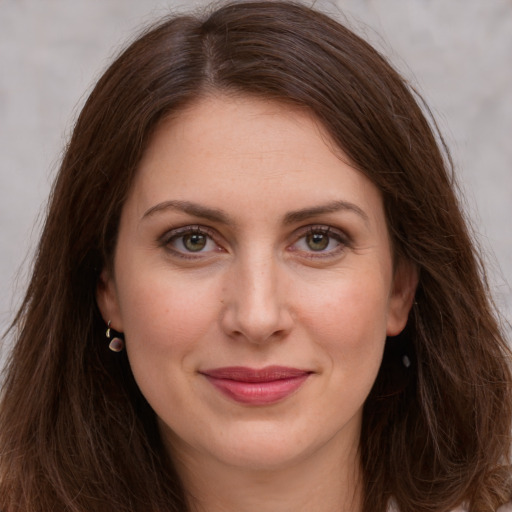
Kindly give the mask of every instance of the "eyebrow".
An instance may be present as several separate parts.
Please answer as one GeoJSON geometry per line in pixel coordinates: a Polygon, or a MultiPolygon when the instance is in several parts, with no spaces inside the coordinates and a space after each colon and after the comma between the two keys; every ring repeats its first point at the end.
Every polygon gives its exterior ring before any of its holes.
{"type": "Polygon", "coordinates": [[[157,213],[168,210],[177,210],[188,214],[215,222],[226,224],[232,224],[234,223],[225,212],[219,209],[207,207],[193,202],[187,201],[169,200],[158,204],[148,209],[143,215],[141,220],[154,215],[157,213]]]}
{"type": "MultiPolygon", "coordinates": [[[[148,209],[143,215],[141,221],[160,212],[171,210],[181,211],[196,217],[203,218],[210,221],[230,225],[235,225],[234,220],[223,211],[219,209],[209,207],[188,201],[169,200],[160,203],[148,209]]],[[[369,217],[360,207],[352,203],[341,200],[329,202],[325,204],[301,209],[289,212],[284,217],[284,224],[288,225],[300,222],[322,214],[333,213],[341,211],[348,211],[354,213],[363,219],[366,224],[369,222],[369,217]]]]}
{"type": "Polygon", "coordinates": [[[287,213],[284,218],[284,224],[290,224],[297,223],[322,214],[333,213],[341,211],[348,211],[356,214],[363,219],[365,223],[369,223],[369,218],[365,211],[355,204],[341,200],[334,201],[318,206],[301,209],[287,213]]]}

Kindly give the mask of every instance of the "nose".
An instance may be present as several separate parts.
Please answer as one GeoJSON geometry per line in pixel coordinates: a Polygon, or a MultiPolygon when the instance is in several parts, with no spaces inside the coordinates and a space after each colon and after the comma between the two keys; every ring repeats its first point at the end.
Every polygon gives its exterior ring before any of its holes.
{"type": "Polygon", "coordinates": [[[226,277],[227,281],[224,291],[224,307],[221,320],[222,329],[231,338],[245,341],[255,344],[261,344],[286,337],[293,327],[293,320],[289,305],[289,297],[287,293],[285,272],[275,260],[269,255],[261,255],[243,259],[233,264],[233,268],[226,277]]]}

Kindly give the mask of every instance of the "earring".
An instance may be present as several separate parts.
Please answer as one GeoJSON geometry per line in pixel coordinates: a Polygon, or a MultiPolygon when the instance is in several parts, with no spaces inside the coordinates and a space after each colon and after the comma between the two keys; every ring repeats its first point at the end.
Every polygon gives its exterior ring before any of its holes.
{"type": "Polygon", "coordinates": [[[107,329],[105,334],[106,338],[110,340],[109,349],[114,352],[121,352],[124,348],[124,341],[121,333],[119,333],[110,327],[112,321],[108,321],[107,329]]]}
{"type": "Polygon", "coordinates": [[[411,366],[411,362],[408,356],[407,355],[403,355],[402,358],[402,362],[403,366],[407,369],[411,366]]]}

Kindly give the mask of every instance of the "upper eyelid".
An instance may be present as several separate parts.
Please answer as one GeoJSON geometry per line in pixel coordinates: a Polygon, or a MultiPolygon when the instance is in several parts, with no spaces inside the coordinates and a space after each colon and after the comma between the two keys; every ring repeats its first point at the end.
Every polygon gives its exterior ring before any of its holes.
{"type": "Polygon", "coordinates": [[[176,237],[183,236],[190,233],[199,233],[207,235],[213,238],[216,236],[213,229],[202,225],[196,224],[186,225],[179,227],[169,229],[164,232],[159,238],[161,240],[166,240],[168,241],[176,237]]]}
{"type": "Polygon", "coordinates": [[[351,238],[347,231],[337,227],[327,224],[309,224],[311,225],[303,226],[294,231],[296,236],[300,238],[312,232],[319,231],[332,236],[332,235],[337,236],[342,239],[347,243],[349,242],[351,238]]]}

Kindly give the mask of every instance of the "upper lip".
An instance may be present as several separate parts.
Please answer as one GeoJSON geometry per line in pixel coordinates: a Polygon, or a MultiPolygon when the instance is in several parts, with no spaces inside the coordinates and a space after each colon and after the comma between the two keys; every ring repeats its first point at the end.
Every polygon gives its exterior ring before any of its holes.
{"type": "Polygon", "coordinates": [[[311,371],[296,368],[280,366],[268,366],[263,368],[257,369],[246,367],[235,366],[229,367],[216,368],[200,371],[200,373],[209,377],[219,379],[225,379],[243,382],[253,383],[274,381],[299,377],[312,373],[311,371]]]}

